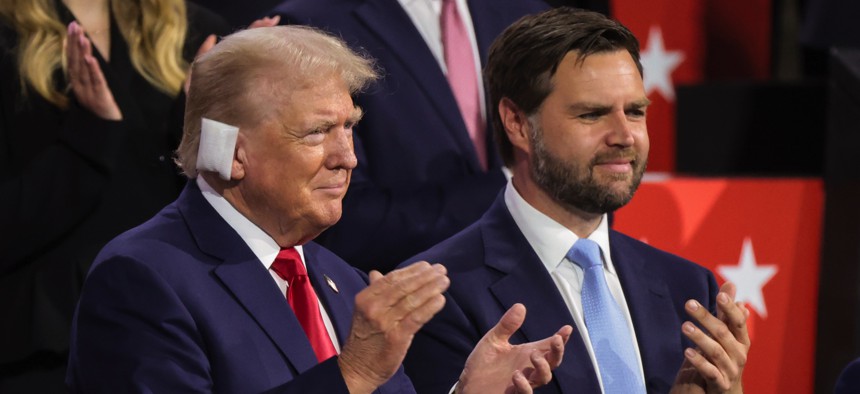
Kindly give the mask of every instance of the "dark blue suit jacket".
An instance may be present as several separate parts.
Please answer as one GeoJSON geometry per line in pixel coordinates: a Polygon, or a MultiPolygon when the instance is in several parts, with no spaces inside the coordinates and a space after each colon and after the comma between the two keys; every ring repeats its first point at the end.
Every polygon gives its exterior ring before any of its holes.
{"type": "MultiPolygon", "coordinates": [[[[100,252],[87,277],[74,321],[67,381],[73,392],[131,393],[136,392],[201,392],[256,393],[267,391],[291,393],[346,393],[347,389],[334,358],[319,364],[300,324],[270,274],[238,235],[205,200],[195,182],[190,181],[178,199],[146,223],[114,239],[100,252]]],[[[315,289],[331,318],[341,345],[345,343],[350,328],[355,294],[366,287],[366,277],[330,252],[312,242],[303,246],[306,262],[315,289]],[[339,289],[337,293],[324,282],[323,274],[332,279],[339,289]]],[[[414,392],[412,385],[401,370],[378,392],[383,393],[414,392]]]]}
{"type": "Polygon", "coordinates": [[[860,393],[860,358],[855,359],[846,366],[840,374],[835,384],[834,394],[853,394],[860,393]]]}
{"type": "MultiPolygon", "coordinates": [[[[401,261],[445,239],[478,219],[504,184],[500,161],[488,127],[489,173],[482,170],[446,77],[412,21],[396,0],[287,0],[272,12],[282,16],[282,22],[311,25],[327,30],[343,38],[350,46],[375,58],[382,74],[382,80],[355,98],[355,103],[363,108],[365,115],[355,130],[355,149],[359,164],[353,175],[349,191],[346,196],[343,219],[319,238],[319,242],[359,268],[388,270],[401,261]]],[[[497,1],[493,0],[468,0],[481,60],[485,64],[489,45],[507,26],[522,16],[549,8],[540,0],[497,1]]]]}
{"type": "MultiPolygon", "coordinates": [[[[444,383],[457,378],[472,348],[514,303],[523,303],[527,309],[527,317],[522,327],[512,338],[513,344],[539,340],[554,334],[563,325],[576,326],[553,280],[517,226],[506,207],[502,193],[482,218],[462,232],[408,261],[425,260],[446,265],[451,282],[444,309],[429,322],[416,337],[404,364],[418,392],[441,393],[446,389],[444,383]]],[[[641,353],[648,392],[667,393],[683,360],[683,350],[692,344],[681,334],[681,323],[688,319],[684,307],[685,300],[696,299],[713,312],[717,288],[713,275],[705,268],[647,245],[617,232],[610,231],[610,252],[628,304],[641,353]]],[[[599,383],[581,336],[575,330],[566,347],[563,363],[554,371],[553,381],[538,391],[553,393],[600,393],[599,383]]]]}

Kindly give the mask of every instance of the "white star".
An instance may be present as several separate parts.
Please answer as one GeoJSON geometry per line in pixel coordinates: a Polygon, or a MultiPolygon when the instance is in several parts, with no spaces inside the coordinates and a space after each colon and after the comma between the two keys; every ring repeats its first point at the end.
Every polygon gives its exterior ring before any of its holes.
{"type": "Polygon", "coordinates": [[[657,26],[652,26],[649,32],[648,40],[646,48],[640,53],[640,60],[643,66],[644,72],[644,87],[647,95],[656,89],[667,100],[671,102],[674,101],[675,95],[671,75],[684,59],[684,55],[682,51],[666,51],[663,40],[661,29],[657,26]]]}
{"type": "Polygon", "coordinates": [[[751,240],[745,237],[743,244],[740,259],[737,266],[717,266],[718,271],[725,279],[734,283],[737,287],[736,301],[749,303],[752,308],[763,318],[767,318],[767,312],[764,297],[762,293],[762,288],[777,272],[777,266],[773,265],[757,265],[751,240]]]}

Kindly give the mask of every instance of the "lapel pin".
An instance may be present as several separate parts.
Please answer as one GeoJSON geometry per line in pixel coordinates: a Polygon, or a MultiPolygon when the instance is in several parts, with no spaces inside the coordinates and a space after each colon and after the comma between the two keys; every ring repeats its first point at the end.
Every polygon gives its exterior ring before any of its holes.
{"type": "Polygon", "coordinates": [[[339,291],[336,284],[335,283],[331,278],[324,274],[325,275],[323,275],[328,285],[335,293],[339,293],[339,291]]]}

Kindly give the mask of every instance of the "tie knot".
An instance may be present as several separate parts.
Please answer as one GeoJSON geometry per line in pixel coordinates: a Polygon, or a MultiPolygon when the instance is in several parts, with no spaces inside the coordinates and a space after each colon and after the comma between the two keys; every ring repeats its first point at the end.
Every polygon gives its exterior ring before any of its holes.
{"type": "Polygon", "coordinates": [[[573,262],[584,270],[596,266],[602,266],[601,250],[598,244],[595,242],[585,238],[581,238],[575,242],[566,255],[567,259],[573,262]]]}
{"type": "Polygon", "coordinates": [[[291,283],[293,279],[307,276],[307,272],[296,249],[293,247],[281,249],[274,262],[271,268],[283,279],[289,283],[291,283]]]}

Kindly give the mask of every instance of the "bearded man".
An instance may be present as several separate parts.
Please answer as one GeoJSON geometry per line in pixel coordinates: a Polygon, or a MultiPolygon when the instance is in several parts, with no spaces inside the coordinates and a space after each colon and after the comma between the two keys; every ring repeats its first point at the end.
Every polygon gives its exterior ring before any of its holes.
{"type": "MultiPolygon", "coordinates": [[[[514,176],[482,218],[462,232],[408,261],[424,260],[445,265],[451,280],[444,309],[419,331],[406,357],[405,368],[419,392],[444,392],[443,383],[456,378],[474,346],[512,304],[521,303],[528,307],[529,319],[511,339],[512,343],[533,341],[553,334],[554,328],[568,323],[578,331],[567,342],[566,357],[543,392],[573,393],[740,392],[742,373],[750,343],[745,325],[747,310],[733,302],[735,287],[729,283],[718,289],[713,274],[705,268],[609,229],[607,214],[625,205],[633,196],[645,171],[649,147],[645,116],[649,101],[644,88],[638,41],[626,27],[600,14],[567,8],[559,8],[521,19],[506,30],[491,47],[486,71],[496,136],[502,157],[514,176]]],[[[481,383],[463,376],[457,389],[481,383]]]]}

